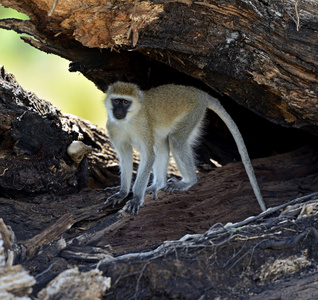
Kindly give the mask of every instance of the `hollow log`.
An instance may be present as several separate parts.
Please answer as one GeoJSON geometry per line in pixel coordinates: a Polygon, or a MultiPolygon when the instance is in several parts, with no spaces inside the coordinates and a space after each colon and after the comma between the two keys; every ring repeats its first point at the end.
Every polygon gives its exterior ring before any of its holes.
{"type": "MultiPolygon", "coordinates": [[[[58,55],[71,61],[70,71],[79,71],[104,91],[108,84],[117,80],[133,81],[146,88],[169,82],[195,85],[219,97],[238,123],[241,130],[248,133],[247,144],[252,156],[263,156],[278,152],[294,151],[253,161],[267,205],[276,208],[263,215],[240,222],[251,215],[257,215],[258,209],[241,163],[233,163],[223,168],[202,172],[199,183],[187,193],[161,194],[159,202],[153,203],[148,197],[141,213],[135,217],[122,213],[119,208],[102,205],[109,192],[97,188],[114,184],[118,174],[115,155],[111,149],[105,131],[79,119],[62,115],[58,110],[17,84],[13,76],[0,69],[0,188],[0,215],[16,234],[17,259],[37,280],[31,296],[47,298],[52,278],[59,274],[68,278],[67,268],[74,265],[91,271],[98,286],[111,276],[112,288],[105,295],[106,287],[97,293],[96,298],[147,298],[155,296],[170,298],[273,298],[291,299],[295,295],[307,299],[316,294],[317,228],[317,140],[302,130],[317,134],[317,8],[314,0],[257,1],[237,0],[194,1],[190,0],[116,1],[97,0],[87,1],[53,0],[0,0],[2,4],[27,14],[31,19],[26,21],[14,19],[0,20],[0,27],[28,34],[23,40],[39,50],[58,55]],[[80,162],[72,160],[66,150],[76,140],[92,147],[92,153],[86,154],[80,162]],[[286,131],[272,123],[294,128],[286,131]],[[308,143],[312,145],[294,150],[308,143]]],[[[226,146],[225,131],[210,114],[206,120],[209,134],[205,144],[222,164],[236,157],[226,146]],[[212,144],[213,128],[218,128],[220,146],[212,144]]],[[[67,283],[57,294],[68,291],[72,294],[74,288],[67,283]]],[[[76,268],[71,270],[77,275],[82,276],[76,268]]]]}
{"type": "Polygon", "coordinates": [[[17,0],[0,0],[3,5],[15,9],[28,15],[31,20],[25,21],[10,19],[0,21],[0,28],[11,29],[19,33],[27,33],[32,37],[23,37],[24,41],[43,51],[64,57],[73,62],[70,67],[70,71],[80,71],[102,90],[111,82],[120,79],[133,81],[145,88],[168,81],[185,81],[184,77],[172,69],[191,76],[197,79],[222,95],[226,95],[264,118],[281,125],[317,131],[318,120],[317,115],[317,41],[318,17],[316,0],[304,1],[295,0],[275,1],[240,0],[232,1],[219,0],[211,1],[163,1],[159,0],[147,1],[111,1],[101,0],[76,2],[69,0],[27,0],[22,3],[17,0]]]}

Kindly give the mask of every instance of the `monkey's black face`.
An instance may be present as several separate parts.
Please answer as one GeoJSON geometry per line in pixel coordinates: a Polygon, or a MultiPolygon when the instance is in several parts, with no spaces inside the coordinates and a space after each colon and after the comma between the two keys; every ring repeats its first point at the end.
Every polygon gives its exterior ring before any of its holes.
{"type": "Polygon", "coordinates": [[[111,98],[113,109],[113,114],[116,119],[120,120],[125,118],[128,110],[131,105],[132,101],[131,101],[127,99],[117,98],[113,98],[112,100],[111,98]]]}

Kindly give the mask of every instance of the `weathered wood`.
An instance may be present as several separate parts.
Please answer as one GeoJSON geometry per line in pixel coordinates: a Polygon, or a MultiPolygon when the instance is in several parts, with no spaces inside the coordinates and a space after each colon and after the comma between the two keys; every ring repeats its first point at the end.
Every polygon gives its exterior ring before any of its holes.
{"type": "Polygon", "coordinates": [[[66,259],[72,259],[79,260],[87,262],[98,262],[104,259],[110,258],[113,257],[111,253],[111,248],[109,247],[98,247],[86,246],[80,245],[82,246],[71,246],[69,247],[61,253],[61,257],[65,258],[66,259]]]}
{"type": "Polygon", "coordinates": [[[80,71],[103,90],[108,83],[117,79],[124,79],[137,82],[144,86],[151,86],[156,78],[161,78],[161,83],[165,81],[160,71],[164,70],[171,82],[178,75],[170,76],[172,70],[148,59],[152,58],[198,79],[222,94],[226,95],[265,118],[281,125],[317,130],[317,62],[316,58],[318,53],[316,33],[318,26],[317,6],[314,0],[306,1],[291,0],[281,1],[252,1],[238,0],[229,2],[224,0],[210,1],[137,1],[133,0],[117,1],[74,2],[70,0],[59,1],[52,15],[47,16],[54,2],[41,0],[28,0],[21,3],[17,0],[0,0],[3,5],[14,8],[29,15],[31,21],[9,20],[0,20],[0,27],[30,34],[34,39],[27,37],[22,38],[27,42],[43,51],[54,53],[75,62],[70,69],[80,71]]]}
{"type": "MultiPolygon", "coordinates": [[[[28,273],[21,265],[17,265],[5,268],[0,268],[0,295],[1,299],[17,299],[12,297],[25,296],[29,295],[32,291],[32,287],[35,283],[35,279],[31,276],[28,273]]],[[[25,299],[30,299],[29,297],[25,299]]]]}
{"type": "Polygon", "coordinates": [[[70,228],[75,222],[70,213],[64,215],[60,218],[51,226],[43,231],[39,234],[28,240],[23,242],[23,244],[26,248],[27,252],[27,257],[30,259],[34,256],[35,252],[42,246],[53,242],[59,238],[60,238],[63,233],[70,228]]]}
{"type": "MultiPolygon", "coordinates": [[[[13,252],[14,244],[16,242],[14,234],[14,232],[7,227],[4,222],[2,218],[0,218],[0,228],[1,244],[2,242],[1,247],[3,247],[2,251],[7,252],[6,254],[7,259],[8,257],[10,252],[13,252]]],[[[12,262],[8,264],[11,264],[12,266],[12,262]]],[[[4,253],[0,254],[3,255],[3,254],[4,253]]]]}
{"type": "Polygon", "coordinates": [[[61,299],[73,299],[96,300],[101,299],[102,297],[111,286],[111,282],[110,278],[104,277],[101,271],[97,269],[91,270],[87,272],[80,272],[77,267],[76,268],[72,268],[63,272],[50,282],[46,288],[40,291],[37,298],[40,300],[61,299]]]}
{"type": "MultiPolygon", "coordinates": [[[[272,288],[257,295],[254,295],[249,298],[251,300],[276,299],[284,300],[313,299],[318,296],[317,282],[318,278],[318,274],[308,274],[299,278],[295,278],[291,279],[275,284],[272,288]]],[[[279,261],[276,263],[288,264],[291,262],[289,261],[279,261]]],[[[297,259],[296,257],[293,259],[297,259]]]]}
{"type": "MultiPolygon", "coordinates": [[[[317,198],[299,207],[273,212],[265,218],[225,227],[219,224],[239,221],[259,211],[254,199],[243,168],[240,163],[232,163],[222,168],[201,173],[199,183],[186,193],[167,194],[160,191],[158,203],[148,196],[140,214],[135,217],[116,212],[122,207],[103,206],[108,191],[92,189],[81,190],[90,179],[90,188],[100,181],[103,186],[113,182],[119,169],[111,167],[116,155],[110,150],[105,132],[83,121],[61,115],[57,109],[27,93],[16,83],[13,77],[0,69],[0,133],[3,137],[0,146],[2,156],[0,162],[0,214],[16,233],[22,255],[18,259],[38,279],[32,297],[47,297],[50,287],[43,293],[37,293],[59,272],[63,280],[70,276],[64,272],[71,264],[82,265],[98,274],[98,288],[107,276],[112,278],[112,288],[106,296],[101,289],[94,289],[98,298],[148,298],[154,296],[172,298],[243,298],[272,295],[280,299],[304,287],[303,300],[317,292],[317,288],[312,286],[311,276],[316,276],[316,256],[317,198]],[[67,155],[67,148],[75,139],[93,147],[93,152],[77,166],[67,155]],[[23,240],[29,239],[29,259],[25,261],[23,240]],[[295,289],[287,286],[292,278],[295,289]],[[62,219],[61,228],[53,232],[62,219]],[[42,182],[48,178],[51,184],[46,185],[42,182]],[[34,133],[46,139],[33,138],[34,133]]],[[[5,4],[31,15],[31,21],[7,20],[0,21],[0,27],[28,33],[35,38],[25,37],[25,41],[41,50],[59,55],[73,61],[70,69],[80,71],[104,90],[106,85],[116,79],[135,81],[146,87],[169,81],[192,84],[192,80],[159,63],[164,63],[201,80],[215,89],[273,121],[284,125],[317,130],[316,105],[314,94],[317,90],[314,30],[318,27],[312,1],[301,3],[291,0],[272,3],[267,1],[115,1],[75,2],[59,0],[50,17],[46,15],[52,7],[52,1],[28,0],[23,2],[0,0],[5,4]]],[[[299,196],[317,191],[317,156],[315,147],[308,146],[289,153],[269,157],[253,161],[266,203],[269,207],[281,204],[299,196]]],[[[68,283],[54,294],[74,296],[84,285],[75,286],[68,283]]],[[[267,140],[283,138],[272,129],[267,140]]],[[[247,126],[257,128],[259,123],[248,119],[247,126]]],[[[298,145],[299,137],[291,135],[298,145]]],[[[269,147],[270,154],[276,148],[269,147]]]]}
{"type": "MultiPolygon", "coordinates": [[[[188,234],[177,240],[166,241],[158,247],[153,247],[146,251],[128,253],[114,257],[100,247],[70,247],[63,255],[73,259],[79,259],[81,263],[98,260],[94,265],[86,264],[86,269],[79,273],[78,268],[69,269],[61,273],[54,279],[50,278],[48,283],[40,292],[33,295],[40,299],[53,299],[57,295],[63,295],[63,299],[83,299],[83,295],[87,295],[88,299],[110,299],[134,297],[139,298],[160,297],[190,299],[203,297],[212,298],[262,299],[267,298],[292,299],[312,299],[318,292],[316,283],[317,273],[315,266],[317,258],[316,251],[318,242],[316,234],[311,234],[317,224],[318,202],[317,193],[291,201],[289,206],[285,205],[239,223],[223,225],[219,223],[215,224],[203,234],[188,234]],[[271,242],[286,244],[301,235],[302,243],[289,243],[289,247],[263,247],[271,242]]],[[[14,295],[25,296],[30,293],[30,289],[19,287],[18,281],[12,281],[11,290],[14,295]]],[[[51,269],[52,265],[47,269],[35,275],[40,283],[41,277],[51,269]]],[[[24,278],[23,283],[30,282],[29,287],[34,284],[34,278],[28,275],[31,281],[24,278]]],[[[11,279],[21,279],[22,274],[15,274],[11,279]]],[[[12,271],[22,270],[20,266],[13,266],[12,271]]],[[[0,281],[0,286],[7,281],[0,281]]]]}
{"type": "Polygon", "coordinates": [[[9,237],[15,234],[9,230],[1,218],[0,239],[0,299],[18,299],[15,297],[19,297],[26,296],[22,299],[31,299],[27,297],[32,291],[32,287],[36,282],[34,278],[20,265],[12,265],[12,259],[8,253],[12,253],[12,245],[8,244],[9,237]],[[4,241],[3,236],[6,236],[4,241]]]}
{"type": "MultiPolygon", "coordinates": [[[[314,266],[316,261],[317,237],[308,233],[312,225],[316,226],[315,216],[317,212],[317,194],[308,202],[316,208],[307,214],[301,213],[307,209],[299,209],[295,214],[283,214],[275,217],[271,212],[264,218],[246,220],[245,225],[241,223],[228,225],[216,224],[203,234],[189,234],[180,239],[166,242],[154,249],[147,252],[130,253],[114,258],[107,258],[98,266],[106,275],[112,277],[112,287],[107,295],[106,299],[115,299],[119,292],[122,298],[137,297],[151,298],[155,293],[156,297],[191,299],[214,299],[218,298],[225,299],[313,299],[318,291],[315,281],[317,277],[317,271],[314,266]],[[262,245],[268,241],[288,241],[300,234],[304,236],[301,245],[291,245],[287,248],[273,249],[263,249],[262,245]]],[[[303,207],[309,205],[304,201],[303,207]]]]}
{"type": "Polygon", "coordinates": [[[117,181],[118,167],[116,155],[111,148],[105,130],[101,129],[87,121],[82,120],[73,116],[61,114],[59,110],[50,103],[23,89],[15,80],[13,75],[5,72],[4,68],[0,66],[0,133],[2,137],[0,147],[2,154],[0,160],[0,195],[11,195],[50,192],[65,193],[79,191],[89,183],[93,186],[101,184],[105,186],[112,185],[117,181]],[[92,147],[92,153],[85,156],[80,163],[74,163],[67,153],[68,148],[72,142],[77,140],[82,141],[92,147]]]}
{"type": "MultiPolygon", "coordinates": [[[[25,235],[30,236],[41,233],[44,227],[53,228],[59,217],[66,213],[71,213],[77,224],[63,234],[63,249],[52,240],[47,242],[32,259],[22,261],[23,265],[37,278],[37,283],[34,287],[33,297],[52,280],[53,274],[59,273],[68,268],[69,264],[80,264],[96,271],[96,264],[91,267],[90,262],[95,261],[103,272],[103,276],[112,278],[112,287],[103,298],[114,299],[119,295],[123,297],[147,297],[155,294],[188,299],[198,298],[204,294],[208,297],[241,297],[246,299],[247,295],[255,296],[269,293],[268,286],[284,297],[284,285],[289,290],[288,283],[293,277],[296,283],[300,271],[304,280],[313,275],[312,268],[316,260],[314,247],[316,243],[312,234],[308,234],[311,227],[316,227],[317,200],[296,208],[270,214],[263,220],[259,218],[225,231],[219,236],[213,236],[214,224],[240,221],[252,214],[257,215],[259,209],[253,197],[243,166],[239,163],[232,163],[225,167],[202,174],[199,183],[188,192],[170,195],[160,192],[158,203],[148,196],[141,214],[135,217],[128,215],[104,217],[108,213],[119,209],[108,207],[101,211],[106,194],[103,190],[88,190],[72,195],[40,195],[27,198],[13,199],[0,199],[0,213],[17,233],[20,245],[25,235]],[[275,250],[264,246],[264,242],[289,241],[300,235],[303,237],[302,242],[285,249],[281,247],[275,250]],[[179,242],[170,240],[185,235],[179,242]],[[212,226],[212,232],[200,235],[212,226]],[[276,266],[289,266],[280,269],[276,266]],[[158,250],[153,250],[162,243],[158,250]]],[[[290,153],[261,159],[254,161],[257,175],[263,179],[262,190],[269,208],[301,195],[317,191],[317,155],[310,146],[290,153]]],[[[68,285],[58,291],[60,293],[71,292],[68,285]]],[[[303,279],[304,289],[307,296],[307,285],[303,279]]]]}
{"type": "MultiPolygon", "coordinates": [[[[97,269],[93,269],[86,272],[80,272],[77,267],[62,272],[37,294],[37,299],[44,299],[46,300],[59,298],[68,299],[100,299],[106,292],[110,288],[111,282],[110,278],[103,276],[102,272],[97,269]]],[[[0,299],[23,299],[27,300],[32,298],[27,297],[32,293],[32,288],[36,282],[35,278],[28,273],[21,265],[16,265],[12,266],[7,260],[7,257],[5,253],[7,249],[4,246],[4,241],[0,235],[0,299]]],[[[2,222],[1,230],[7,226],[2,222]]],[[[37,237],[36,236],[33,240],[38,245],[37,237]]],[[[43,274],[37,274],[38,278],[43,274]]]]}

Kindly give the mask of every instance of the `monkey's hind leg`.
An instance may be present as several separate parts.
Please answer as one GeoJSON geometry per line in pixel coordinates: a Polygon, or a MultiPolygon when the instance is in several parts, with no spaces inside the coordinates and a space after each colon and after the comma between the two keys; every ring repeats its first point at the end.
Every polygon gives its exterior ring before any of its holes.
{"type": "Polygon", "coordinates": [[[194,185],[197,181],[197,177],[195,169],[195,161],[194,157],[193,146],[198,139],[201,133],[202,122],[205,112],[205,107],[199,104],[190,114],[185,116],[183,120],[180,121],[173,132],[169,135],[169,143],[170,149],[175,160],[179,171],[183,177],[180,181],[175,178],[170,179],[167,184],[165,191],[169,192],[178,191],[185,191],[194,185]]]}
{"type": "Polygon", "coordinates": [[[146,190],[146,194],[153,194],[154,196],[154,200],[158,200],[157,193],[157,192],[165,187],[167,183],[167,172],[169,161],[169,146],[167,138],[160,140],[155,146],[155,161],[153,167],[153,179],[152,183],[146,190]]]}
{"type": "Polygon", "coordinates": [[[187,142],[185,144],[181,143],[177,137],[171,137],[169,140],[172,153],[177,165],[178,169],[182,176],[182,180],[178,180],[175,178],[171,178],[167,183],[167,185],[164,190],[168,192],[179,191],[183,191],[187,190],[191,187],[197,182],[197,178],[195,170],[195,166],[194,155],[191,143],[187,142]]]}

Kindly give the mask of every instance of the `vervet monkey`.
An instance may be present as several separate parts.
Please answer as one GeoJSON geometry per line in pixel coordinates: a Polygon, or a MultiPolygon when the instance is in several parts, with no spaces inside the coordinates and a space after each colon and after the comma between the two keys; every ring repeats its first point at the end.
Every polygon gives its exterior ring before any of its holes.
{"type": "Polygon", "coordinates": [[[140,152],[140,163],[135,182],[132,188],[133,198],[127,203],[126,210],[132,214],[137,214],[144,201],[145,193],[155,194],[153,198],[157,199],[157,192],[162,189],[169,192],[187,190],[197,182],[193,146],[200,135],[202,122],[207,108],[213,110],[225,123],[234,137],[244,165],[256,197],[262,210],[266,209],[243,139],[235,123],[218,100],[206,93],[194,87],[170,84],[161,86],[145,91],[140,90],[138,86],[130,83],[117,82],[108,87],[105,103],[108,114],[107,128],[110,139],[119,157],[121,173],[121,186],[119,191],[107,199],[105,203],[113,201],[114,205],[121,202],[130,192],[133,168],[132,146],[140,152]],[[182,177],[181,181],[174,178],[167,181],[167,173],[170,150],[175,160],[182,177]],[[153,170],[153,180],[151,185],[147,188],[151,170],[153,170]]]}

